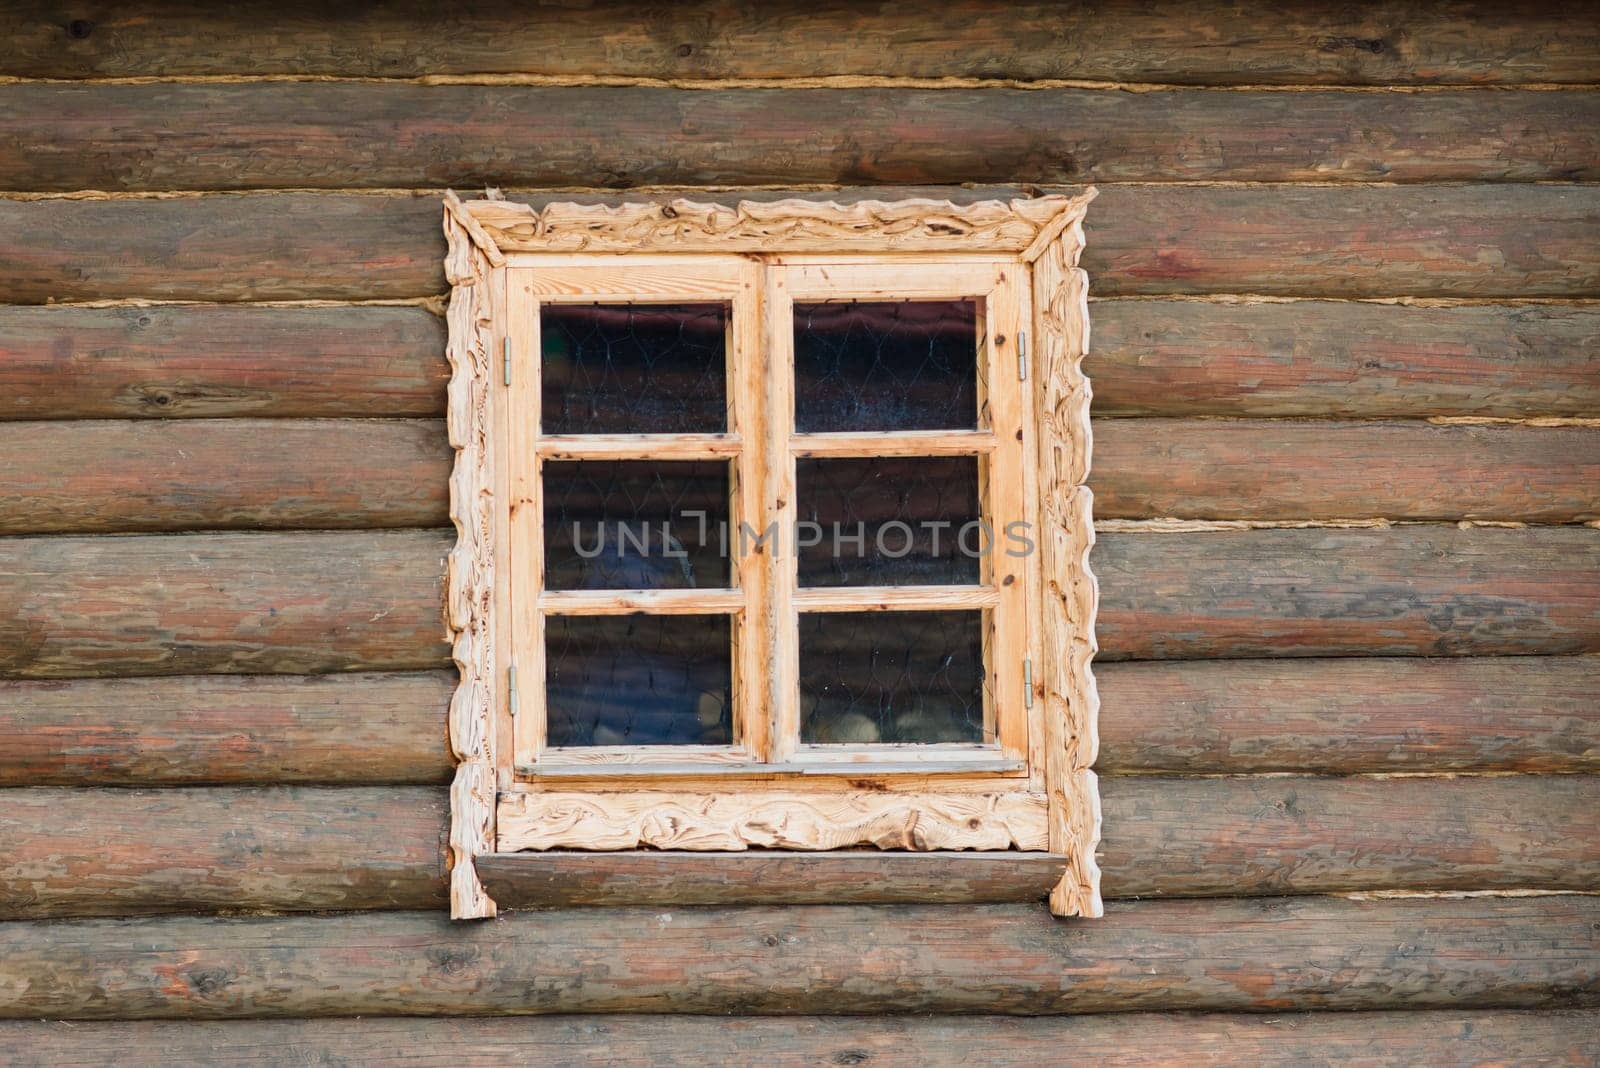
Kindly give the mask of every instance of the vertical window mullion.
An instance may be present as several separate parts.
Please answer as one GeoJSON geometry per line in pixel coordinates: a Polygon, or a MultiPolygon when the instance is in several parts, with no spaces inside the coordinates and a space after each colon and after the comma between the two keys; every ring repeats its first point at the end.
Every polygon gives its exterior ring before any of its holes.
{"type": "Polygon", "coordinates": [[[517,766],[533,765],[544,747],[546,737],[544,620],[537,603],[544,584],[543,507],[538,441],[540,430],[541,379],[539,303],[532,290],[533,269],[523,268],[508,271],[510,385],[505,387],[509,402],[511,499],[509,505],[511,591],[511,666],[515,673],[514,761],[517,766]]]}
{"type": "Polygon", "coordinates": [[[766,556],[745,551],[740,534],[746,528],[763,529],[766,520],[768,465],[766,393],[767,366],[764,356],[764,267],[748,258],[742,261],[739,290],[733,301],[728,352],[729,431],[740,436],[727,534],[734,579],[743,594],[743,607],[735,628],[735,709],[737,738],[755,761],[766,761],[771,751],[771,701],[769,695],[773,628],[769,595],[771,577],[766,556]]]}
{"type": "Polygon", "coordinates": [[[770,544],[763,550],[769,583],[767,601],[772,639],[767,694],[771,715],[769,760],[785,763],[794,757],[800,738],[800,700],[798,674],[799,622],[794,600],[797,577],[795,539],[796,494],[795,461],[791,445],[794,422],[794,360],[793,301],[786,286],[786,268],[777,265],[766,267],[763,308],[765,426],[764,445],[767,469],[761,532],[772,531],[770,544]]]}

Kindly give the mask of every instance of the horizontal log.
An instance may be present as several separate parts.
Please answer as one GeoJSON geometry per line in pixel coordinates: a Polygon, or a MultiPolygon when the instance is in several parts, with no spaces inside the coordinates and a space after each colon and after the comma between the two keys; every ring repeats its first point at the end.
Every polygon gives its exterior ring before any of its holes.
{"type": "Polygon", "coordinates": [[[1134,93],[1081,89],[721,89],[376,84],[369,82],[175,83],[113,84],[38,82],[0,86],[0,138],[17,149],[0,158],[0,188],[34,191],[477,186],[537,187],[875,182],[908,183],[1226,180],[1245,181],[1526,181],[1600,178],[1600,98],[1588,91],[1379,93],[1174,90],[1134,93]]]}
{"type": "Polygon", "coordinates": [[[212,8],[183,0],[137,4],[79,3],[67,15],[53,2],[11,4],[0,29],[11,42],[0,75],[41,77],[317,74],[355,78],[503,72],[542,76],[670,79],[860,77],[1070,79],[1207,84],[1421,84],[1595,81],[1600,34],[1571,8],[1533,5],[1511,12],[1493,2],[1418,0],[1352,10],[1297,4],[1248,9],[1218,0],[1198,5],[1028,2],[999,9],[978,0],[950,4],[933,20],[925,10],[837,2],[764,4],[759,10],[728,0],[685,8],[585,3],[530,10],[513,3],[481,4],[465,22],[427,4],[390,5],[330,24],[324,8],[303,1],[230,5],[227,33],[218,33],[212,8]]]}
{"type": "MultiPolygon", "coordinates": [[[[1390,890],[1592,889],[1600,878],[1600,833],[1591,817],[1600,801],[1600,778],[1581,776],[1370,779],[1107,776],[1102,780],[1104,893],[1111,898],[1269,895],[1390,890]]],[[[295,787],[132,790],[37,788],[5,792],[0,817],[0,919],[242,909],[286,911],[420,907],[445,900],[440,848],[449,801],[437,787],[295,787]]],[[[928,866],[930,858],[865,851],[835,857],[756,852],[732,857],[659,853],[562,856],[524,854],[485,860],[484,880],[508,893],[507,905],[831,904],[852,901],[1015,899],[1032,882],[1041,898],[1055,878],[1038,879],[1038,864],[1059,877],[1059,863],[1043,855],[960,856],[928,866]]]]}
{"type": "Polygon", "coordinates": [[[1600,531],[1590,528],[1503,529],[1412,526],[1389,529],[1280,529],[1157,534],[1102,534],[1091,558],[1102,596],[1097,628],[1102,660],[1369,655],[1471,656],[1600,652],[1600,531]]]}
{"type": "Polygon", "coordinates": [[[1346,1063],[1403,1068],[1422,1063],[1590,1063],[1600,1056],[1600,1013],[1592,1010],[1507,1011],[1440,1010],[1425,1012],[1304,1013],[1287,1015],[1126,1013],[1047,1017],[716,1017],[630,1015],[455,1019],[394,1017],[351,1019],[115,1022],[11,1021],[0,1023],[0,1044],[13,1068],[99,1068],[103,1065],[162,1066],[177,1063],[240,1065],[378,1063],[430,1068],[465,1066],[650,1064],[694,1068],[709,1063],[755,1063],[780,1068],[833,1064],[865,1064],[880,1068],[922,1068],[936,1052],[947,1063],[974,1062],[997,1068],[1030,1068],[1055,1062],[1066,1050],[1077,1060],[1112,1066],[1141,1066],[1156,1062],[1200,1065],[1346,1063]]]}
{"type": "Polygon", "coordinates": [[[1597,657],[1191,661],[1102,664],[1095,669],[1101,700],[1099,770],[1189,773],[1469,771],[1600,772],[1600,661],[1597,657]]]}
{"type": "MultiPolygon", "coordinates": [[[[1600,218],[1600,185],[1434,186],[1115,186],[1104,189],[1089,214],[1085,262],[1095,295],[1239,293],[1326,296],[1586,297],[1600,295],[1600,244],[1590,239],[1600,218]]],[[[281,193],[121,200],[0,200],[0,300],[17,303],[114,298],[235,300],[401,298],[443,292],[440,210],[436,196],[281,193]]],[[[1014,187],[868,187],[828,192],[840,201],[922,195],[966,200],[1020,195],[1014,187]]],[[[613,202],[629,198],[554,194],[527,199],[613,202]]],[[[738,193],[744,199],[776,199],[797,194],[780,189],[738,193]]]]}
{"type": "Polygon", "coordinates": [[[1084,366],[1094,384],[1095,415],[1392,417],[1428,415],[1498,417],[1595,416],[1600,410],[1600,308],[1530,304],[1411,306],[1342,301],[1214,303],[1179,300],[1103,300],[1091,304],[1092,350],[1084,366]]]}
{"type": "MultiPolygon", "coordinates": [[[[366,528],[443,525],[448,522],[447,484],[453,456],[439,420],[217,420],[0,422],[0,533],[86,533],[221,529],[366,528]]],[[[1475,519],[1567,523],[1600,518],[1600,429],[1576,428],[1205,420],[1111,420],[1097,428],[1093,486],[1100,518],[1307,520],[1380,517],[1421,520],[1475,519]]],[[[568,497],[568,508],[603,507],[568,497]]]]}
{"type": "Polygon", "coordinates": [[[321,673],[331,671],[433,668],[448,664],[441,610],[443,560],[455,538],[441,531],[47,538],[0,539],[0,675],[37,678],[118,675],[321,673]]]}
{"type": "MultiPolygon", "coordinates": [[[[1600,531],[1587,528],[1481,529],[1413,526],[1374,530],[1263,530],[1103,534],[1091,558],[1103,591],[1097,630],[1103,659],[1197,659],[1270,656],[1563,654],[1600,651],[1600,531]]],[[[443,530],[0,539],[0,676],[30,678],[231,673],[264,674],[443,667],[447,664],[439,612],[443,558],[455,539],[443,530]]]]}
{"type": "Polygon", "coordinates": [[[737,853],[703,853],[645,850],[618,852],[529,852],[478,857],[475,870],[499,908],[659,904],[667,905],[776,904],[995,903],[1044,900],[1065,872],[1065,858],[1037,852],[888,852],[853,850],[833,854],[756,851],[737,853]]]}
{"type": "Polygon", "coordinates": [[[1136,419],[1104,421],[1095,427],[1092,485],[1097,518],[1312,520],[1383,518],[1411,520],[1511,520],[1542,523],[1573,523],[1600,518],[1600,427],[1437,426],[1428,424],[1310,421],[1136,419]]]}
{"type": "Polygon", "coordinates": [[[448,483],[454,456],[439,420],[289,420],[232,419],[218,420],[0,422],[0,534],[52,532],[128,532],[195,529],[368,528],[440,525],[448,522],[448,483]]]}
{"type": "MultiPolygon", "coordinates": [[[[1527,304],[1418,306],[1318,300],[1252,303],[1109,299],[1092,304],[1093,350],[1086,365],[1095,386],[1095,415],[1391,417],[1432,416],[1593,416],[1600,411],[1600,310],[1586,305],[1527,304]]],[[[420,307],[248,307],[181,305],[126,308],[0,306],[0,420],[252,416],[439,416],[444,410],[443,328],[439,319],[420,307]]]]}
{"type": "Polygon", "coordinates": [[[0,924],[0,1017],[27,1019],[208,1018],[382,1015],[473,1015],[646,1011],[708,1014],[947,1013],[1045,1014],[1143,1010],[1270,1011],[1323,1009],[1591,1007],[1600,977],[1600,898],[1576,895],[1504,899],[1181,901],[1110,905],[1104,918],[1088,922],[1055,921],[1041,905],[943,906],[811,906],[729,909],[585,909],[508,915],[490,923],[452,923],[441,911],[274,918],[153,918],[0,924]]]}
{"type": "Polygon", "coordinates": [[[0,419],[93,419],[246,416],[432,416],[443,413],[447,375],[442,321],[424,308],[371,306],[262,308],[187,305],[104,308],[0,307],[0,419]]]}
{"type": "Polygon", "coordinates": [[[356,673],[316,676],[191,676],[33,681],[0,680],[0,786],[244,783],[440,783],[448,781],[452,765],[445,738],[445,711],[456,684],[455,671],[356,673]]]}

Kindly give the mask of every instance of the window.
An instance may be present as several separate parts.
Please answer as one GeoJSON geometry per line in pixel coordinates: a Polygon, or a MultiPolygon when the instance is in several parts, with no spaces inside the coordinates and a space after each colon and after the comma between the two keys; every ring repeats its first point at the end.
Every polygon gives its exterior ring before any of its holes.
{"type": "Polygon", "coordinates": [[[1079,365],[1087,341],[1086,280],[1076,264],[1089,195],[996,202],[637,204],[610,207],[447,201],[454,516],[459,540],[449,559],[447,614],[462,679],[449,716],[458,770],[452,793],[452,914],[493,915],[471,861],[481,853],[555,849],[1022,850],[1058,853],[1065,873],[1050,902],[1058,914],[1098,915],[1098,801],[1094,782],[1093,579],[1089,572],[1088,387],[1079,365]]]}

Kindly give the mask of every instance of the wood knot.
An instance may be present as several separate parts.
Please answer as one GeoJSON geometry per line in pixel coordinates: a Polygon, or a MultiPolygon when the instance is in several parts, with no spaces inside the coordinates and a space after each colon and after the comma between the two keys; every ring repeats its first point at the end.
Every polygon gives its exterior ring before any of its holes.
{"type": "Polygon", "coordinates": [[[76,40],[83,40],[88,38],[93,30],[93,25],[89,20],[78,19],[70,22],[66,28],[69,37],[76,40]]]}

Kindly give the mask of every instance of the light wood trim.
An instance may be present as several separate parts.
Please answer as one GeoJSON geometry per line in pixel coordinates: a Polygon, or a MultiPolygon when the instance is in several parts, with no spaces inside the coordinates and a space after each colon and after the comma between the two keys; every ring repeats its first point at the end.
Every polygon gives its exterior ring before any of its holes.
{"type": "Polygon", "coordinates": [[[650,848],[701,851],[740,851],[751,848],[823,850],[864,846],[916,850],[1045,850],[1049,807],[1041,795],[1018,793],[939,795],[868,793],[812,793],[752,787],[729,793],[633,792],[614,794],[555,791],[511,794],[500,801],[498,852],[571,848],[595,850],[650,848]]]}
{"type": "Polygon", "coordinates": [[[791,439],[791,450],[796,457],[930,457],[980,455],[993,452],[996,438],[990,429],[940,431],[900,431],[845,433],[837,432],[794,434],[791,439]]]}
{"type": "Polygon", "coordinates": [[[450,482],[451,517],[458,537],[446,560],[444,615],[460,680],[448,711],[448,741],[457,764],[450,791],[452,816],[449,835],[451,915],[455,918],[493,917],[497,909],[477,878],[472,858],[493,848],[496,838],[495,710],[493,681],[496,670],[494,602],[495,590],[493,439],[487,395],[492,387],[488,367],[493,355],[490,260],[473,242],[474,232],[462,224],[460,203],[452,195],[446,198],[443,227],[448,249],[444,268],[452,290],[447,315],[447,356],[452,372],[448,390],[447,431],[456,456],[450,482]]]}
{"type": "Polygon", "coordinates": [[[1097,754],[1098,697],[1090,664],[1097,647],[1094,629],[1099,590],[1088,560],[1094,540],[1091,493],[1087,486],[1091,450],[1090,386],[1081,365],[1088,348],[1087,275],[1076,266],[1083,247],[1082,215],[1092,193],[1033,263],[1033,305],[1039,413],[1040,554],[1043,588],[1042,636],[1043,662],[1035,677],[1044,685],[1046,738],[1045,770],[1049,804],[1049,847],[1068,856],[1067,870],[1049,900],[1056,915],[1100,916],[1103,912],[1096,852],[1100,837],[1100,809],[1097,782],[1091,769],[1097,754]]]}
{"type": "Polygon", "coordinates": [[[873,263],[796,264],[783,268],[791,298],[797,302],[852,300],[978,299],[987,295],[995,284],[997,265],[991,261],[931,263],[927,262],[883,261],[873,263]]]}
{"type": "Polygon", "coordinates": [[[1025,545],[1016,538],[1031,536],[1030,511],[1024,500],[1026,477],[1024,456],[1025,384],[1019,377],[1020,292],[1028,273],[1019,264],[999,268],[985,305],[987,371],[980,400],[998,444],[984,465],[984,514],[993,531],[993,547],[983,560],[986,582],[999,593],[987,622],[987,664],[993,712],[992,725],[1001,748],[1008,756],[1025,761],[1028,754],[1028,717],[1024,662],[1029,652],[1025,545]]]}
{"type": "Polygon", "coordinates": [[[728,362],[728,427],[742,443],[730,485],[728,546],[734,578],[742,598],[742,610],[733,625],[734,738],[738,745],[759,760],[769,759],[771,740],[771,700],[767,682],[774,635],[769,598],[771,575],[767,556],[745,551],[739,532],[747,528],[761,529],[766,512],[771,463],[766,392],[772,369],[765,361],[763,306],[765,268],[752,258],[739,261],[740,295],[734,299],[729,325],[728,362]]]}
{"type": "Polygon", "coordinates": [[[543,586],[544,559],[542,485],[539,452],[542,366],[539,305],[533,294],[534,272],[524,268],[507,268],[507,281],[510,349],[513,371],[509,387],[498,374],[499,392],[507,401],[509,427],[507,463],[512,487],[508,518],[511,540],[512,665],[517,676],[514,763],[520,765],[536,761],[546,735],[545,690],[545,626],[537,601],[543,586]]]}
{"type": "Polygon", "coordinates": [[[742,590],[688,589],[662,589],[658,590],[546,590],[538,595],[538,609],[546,615],[581,616],[604,616],[642,613],[662,615],[727,614],[741,612],[745,603],[745,594],[742,590]]]}
{"type": "Polygon", "coordinates": [[[798,744],[800,727],[798,612],[795,604],[798,568],[794,532],[797,513],[796,464],[789,445],[794,433],[794,379],[793,302],[787,286],[788,269],[767,267],[764,274],[765,309],[763,326],[767,425],[766,441],[767,475],[762,516],[775,525],[778,535],[768,560],[767,585],[769,648],[767,700],[770,713],[768,758],[775,763],[788,762],[798,744]]]}
{"type": "Polygon", "coordinates": [[[607,775],[630,769],[659,774],[663,768],[681,765],[692,767],[697,775],[728,767],[748,768],[756,766],[748,750],[737,746],[681,745],[617,746],[545,747],[538,764],[518,771],[532,775],[566,773],[579,773],[592,776],[598,772],[607,775]]]}
{"type": "Polygon", "coordinates": [[[557,202],[541,208],[503,200],[467,201],[464,206],[499,252],[729,253],[944,252],[1024,252],[1061,213],[1079,209],[1088,201],[1083,196],[979,201],[963,205],[927,199],[844,204],[793,199],[768,202],[741,201],[731,207],[679,199],[666,203],[630,203],[614,206],[557,202]]]}
{"type": "Polygon", "coordinates": [[[551,760],[548,748],[539,764],[519,767],[516,773],[530,779],[605,780],[624,778],[634,781],[654,777],[666,780],[682,778],[737,778],[754,781],[799,777],[846,776],[856,783],[870,776],[983,776],[992,783],[995,776],[1009,776],[1027,772],[1025,763],[999,755],[983,756],[953,754],[925,759],[896,759],[894,754],[853,753],[826,760],[807,756],[803,753],[788,763],[766,763],[755,760],[745,750],[722,750],[711,759],[688,755],[674,762],[671,752],[638,759],[638,749],[619,748],[593,760],[551,760]]]}
{"type": "Polygon", "coordinates": [[[545,257],[534,269],[533,295],[544,303],[573,303],[604,301],[633,304],[670,303],[714,303],[730,301],[742,291],[740,263],[727,257],[679,257],[676,262],[644,264],[631,257],[618,258],[618,262],[604,265],[586,264],[572,257],[545,257]]]}
{"type": "Polygon", "coordinates": [[[989,610],[1000,602],[1000,592],[992,586],[928,585],[895,587],[810,587],[798,589],[794,595],[794,605],[799,612],[853,611],[888,611],[989,610]]]}
{"type": "Polygon", "coordinates": [[[725,459],[739,456],[742,448],[741,437],[736,434],[618,434],[614,435],[550,435],[541,437],[536,444],[537,453],[542,459],[565,460],[602,460],[625,459],[676,460],[684,461],[725,459]]]}

